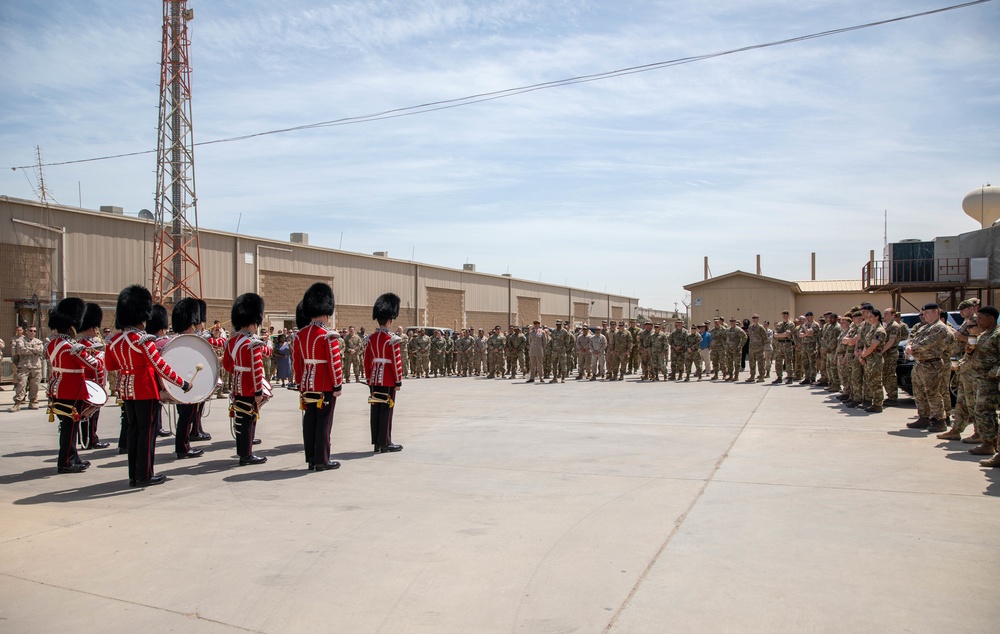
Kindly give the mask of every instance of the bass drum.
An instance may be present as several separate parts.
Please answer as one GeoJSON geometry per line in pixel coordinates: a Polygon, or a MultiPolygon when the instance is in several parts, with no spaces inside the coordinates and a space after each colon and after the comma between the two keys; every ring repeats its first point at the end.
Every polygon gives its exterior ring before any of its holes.
{"type": "Polygon", "coordinates": [[[212,396],[216,390],[219,377],[218,361],[213,346],[203,338],[192,334],[177,335],[166,343],[159,354],[178,375],[192,384],[192,389],[186,393],[180,387],[165,382],[160,391],[161,401],[169,403],[192,404],[203,402],[212,396]],[[203,366],[201,370],[197,369],[199,365],[203,366]]]}

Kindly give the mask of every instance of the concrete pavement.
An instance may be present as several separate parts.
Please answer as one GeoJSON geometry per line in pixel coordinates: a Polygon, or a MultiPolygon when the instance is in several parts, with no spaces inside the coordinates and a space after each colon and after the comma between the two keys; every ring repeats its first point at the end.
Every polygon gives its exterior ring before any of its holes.
{"type": "MultiPolygon", "coordinates": [[[[394,440],[406,446],[402,453],[371,456],[365,387],[351,383],[337,405],[332,446],[343,468],[315,474],[304,470],[296,395],[279,389],[257,428],[266,465],[238,468],[223,399],[214,401],[205,427],[214,435],[201,459],[174,461],[171,437],[158,445],[157,472],[169,476],[166,484],[144,490],[127,488],[125,461],[114,448],[82,453],[95,464],[85,474],[55,474],[56,431],[41,411],[7,412],[11,391],[0,392],[0,631],[61,632],[82,626],[108,632],[300,632],[309,630],[351,632],[993,632],[1000,621],[995,589],[1000,581],[1000,471],[980,468],[961,443],[947,443],[905,428],[913,407],[890,408],[878,416],[845,409],[816,388],[765,384],[590,382],[527,386],[522,380],[446,379],[408,381],[398,400],[394,440]]],[[[117,437],[117,408],[111,407],[100,422],[105,440],[117,437]]]]}

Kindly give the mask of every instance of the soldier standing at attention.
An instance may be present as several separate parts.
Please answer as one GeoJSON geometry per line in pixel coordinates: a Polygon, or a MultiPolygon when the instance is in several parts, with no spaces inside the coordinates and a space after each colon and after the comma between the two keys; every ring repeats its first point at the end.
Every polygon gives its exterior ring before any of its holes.
{"type": "Polygon", "coordinates": [[[635,373],[639,366],[639,335],[641,330],[636,324],[635,320],[630,320],[630,324],[628,331],[631,337],[632,345],[629,355],[628,362],[628,373],[635,373]]]}
{"type": "Polygon", "coordinates": [[[651,322],[647,321],[643,323],[643,328],[638,335],[639,361],[641,372],[641,381],[652,380],[654,371],[652,367],[652,355],[651,351],[653,340],[653,330],[651,322]]]}
{"type": "Polygon", "coordinates": [[[542,328],[539,320],[535,320],[528,334],[527,340],[527,344],[529,355],[529,374],[528,383],[533,383],[537,378],[540,382],[544,375],[543,365],[545,348],[549,339],[548,333],[542,328]]]}
{"type": "Polygon", "coordinates": [[[27,399],[29,409],[38,409],[38,396],[42,370],[42,357],[45,352],[45,344],[36,335],[38,329],[34,326],[29,326],[26,330],[24,336],[15,339],[12,343],[12,358],[16,366],[14,403],[10,411],[15,412],[20,410],[27,399]]]}
{"type": "Polygon", "coordinates": [[[759,323],[759,315],[755,314],[752,317],[752,322],[748,329],[747,333],[749,340],[749,348],[748,361],[750,376],[746,382],[763,382],[764,378],[764,347],[768,342],[768,338],[767,331],[759,323]]]}
{"type": "Polygon", "coordinates": [[[552,383],[560,382],[565,383],[565,379],[568,372],[567,363],[567,357],[570,350],[574,347],[575,343],[573,335],[563,328],[563,322],[560,320],[556,320],[556,329],[550,333],[550,341],[552,360],[552,383]]]}
{"type": "Polygon", "coordinates": [[[503,373],[505,338],[502,334],[500,326],[496,325],[487,341],[488,356],[487,361],[488,369],[487,378],[497,378],[501,377],[503,373]]]}
{"type": "Polygon", "coordinates": [[[977,322],[978,342],[975,346],[969,345],[967,352],[969,356],[971,378],[976,382],[975,401],[973,408],[976,429],[982,444],[970,450],[973,455],[992,456],[979,462],[981,466],[993,468],[1000,466],[1000,454],[998,454],[998,434],[997,409],[1000,404],[1000,389],[998,389],[998,373],[1000,373],[1000,331],[997,327],[997,320],[1000,313],[995,307],[985,306],[977,310],[977,322]]]}
{"type": "Polygon", "coordinates": [[[362,365],[361,361],[362,341],[360,337],[356,334],[354,326],[349,326],[347,336],[344,337],[343,342],[345,354],[344,371],[344,382],[349,384],[352,370],[353,369],[356,383],[360,383],[362,376],[362,365]]]}
{"type": "Polygon", "coordinates": [[[406,348],[404,353],[408,358],[408,372],[407,376],[412,376],[415,378],[420,378],[420,369],[418,345],[417,344],[418,331],[411,328],[408,332],[408,339],[406,348]]]}
{"type": "Polygon", "coordinates": [[[391,438],[393,415],[397,392],[401,389],[401,353],[398,338],[390,334],[391,322],[398,317],[400,298],[392,293],[385,293],[377,298],[373,307],[373,318],[380,326],[365,340],[364,351],[364,362],[366,378],[370,389],[369,402],[371,406],[370,419],[371,438],[375,454],[401,451],[403,447],[392,442],[391,438]]]}
{"type": "Polygon", "coordinates": [[[865,411],[871,413],[881,413],[883,409],[882,367],[884,360],[882,348],[887,338],[885,330],[881,323],[881,312],[874,308],[868,313],[867,321],[870,327],[867,331],[861,343],[863,347],[859,356],[859,362],[864,369],[863,398],[862,403],[865,407],[865,411]]]}
{"type": "MultiPolygon", "coordinates": [[[[713,321],[713,328],[709,331],[712,337],[710,348],[710,352],[712,375],[711,379],[719,379],[719,372],[723,370],[725,352],[725,343],[726,341],[724,320],[720,317],[715,317],[713,321]]],[[[723,371],[723,378],[725,378],[725,372],[723,371]]]]}
{"type": "Polygon", "coordinates": [[[685,382],[689,382],[693,366],[696,373],[696,378],[700,381],[702,372],[701,359],[699,351],[701,343],[701,336],[698,331],[698,326],[691,326],[690,332],[686,336],[686,344],[684,354],[684,358],[685,382]]]}
{"type": "Polygon", "coordinates": [[[964,320],[959,330],[955,335],[955,341],[952,347],[952,355],[956,360],[958,366],[955,371],[957,394],[952,425],[948,431],[937,435],[937,438],[947,440],[962,440],[961,435],[967,425],[973,418],[972,409],[975,399],[975,385],[968,370],[970,366],[967,351],[969,344],[969,336],[978,325],[977,317],[980,301],[976,298],[965,300],[959,304],[959,310],[964,320]]]}
{"type": "Polygon", "coordinates": [[[426,329],[421,328],[416,339],[418,365],[419,367],[419,374],[428,379],[430,375],[430,355],[432,343],[431,337],[427,334],[426,329]]]}
{"type": "Polygon", "coordinates": [[[837,327],[833,330],[836,334],[836,344],[833,348],[829,370],[830,384],[826,389],[827,392],[834,393],[840,392],[842,387],[842,373],[845,361],[846,347],[841,341],[846,331],[850,327],[851,319],[846,315],[842,317],[839,317],[837,327]]]}
{"type": "Polygon", "coordinates": [[[527,338],[520,328],[513,326],[511,335],[508,339],[508,343],[512,341],[513,357],[513,361],[511,367],[511,379],[516,378],[516,374],[519,370],[523,378],[527,376],[528,369],[525,363],[525,354],[527,346],[527,338]]]}
{"type": "Polygon", "coordinates": [[[785,310],[782,314],[782,320],[776,323],[773,336],[774,354],[774,367],[776,377],[772,384],[782,384],[782,372],[787,372],[787,383],[792,383],[792,363],[791,358],[794,353],[792,338],[793,334],[793,324],[788,321],[789,311],[785,310]]]}
{"type": "Polygon", "coordinates": [[[430,359],[431,371],[436,379],[439,375],[446,375],[445,363],[447,343],[441,330],[435,330],[431,340],[430,355],[430,359]]]}
{"type": "Polygon", "coordinates": [[[591,346],[590,340],[591,336],[589,326],[583,326],[576,338],[576,349],[578,364],[578,373],[577,380],[586,379],[590,368],[591,346]]]}
{"type": "Polygon", "coordinates": [[[611,378],[619,380],[623,380],[626,373],[633,343],[631,335],[625,328],[625,322],[619,322],[618,326],[618,330],[615,334],[617,363],[615,370],[615,375],[611,378]]]}
{"type": "Polygon", "coordinates": [[[608,345],[607,339],[603,333],[603,329],[599,326],[594,334],[590,338],[590,371],[590,381],[595,381],[605,376],[606,369],[605,365],[606,361],[606,352],[608,345]]]}
{"type": "Polygon", "coordinates": [[[802,368],[801,384],[812,384],[816,381],[817,367],[817,359],[820,330],[819,324],[814,321],[813,311],[807,311],[804,317],[804,322],[800,327],[798,340],[801,344],[802,368]]]}
{"type": "Polygon", "coordinates": [[[739,380],[742,348],[747,341],[747,333],[738,325],[738,321],[735,317],[730,319],[730,326],[727,335],[727,346],[730,365],[730,376],[727,380],[735,382],[739,380]]]}
{"type": "Polygon", "coordinates": [[[942,398],[941,384],[945,376],[942,358],[948,346],[949,333],[947,328],[940,320],[940,311],[936,302],[924,305],[922,312],[925,325],[913,332],[907,347],[907,353],[914,357],[916,362],[912,372],[914,396],[918,406],[918,420],[907,424],[909,428],[923,429],[932,427],[937,428],[943,426],[946,412],[942,398]]]}
{"type": "Polygon", "coordinates": [[[670,357],[670,368],[668,380],[678,380],[683,376],[687,342],[687,334],[684,328],[684,322],[681,320],[675,320],[673,329],[668,336],[668,345],[670,357]]]}
{"type": "MultiPolygon", "coordinates": [[[[895,403],[898,399],[898,389],[896,372],[898,361],[898,344],[902,341],[900,324],[895,321],[896,311],[892,308],[886,308],[883,312],[884,327],[886,331],[886,341],[882,349],[883,359],[883,376],[882,380],[886,403],[895,403]]],[[[964,341],[958,353],[964,354],[964,341]]],[[[974,307],[968,311],[974,315],[974,307]]]]}

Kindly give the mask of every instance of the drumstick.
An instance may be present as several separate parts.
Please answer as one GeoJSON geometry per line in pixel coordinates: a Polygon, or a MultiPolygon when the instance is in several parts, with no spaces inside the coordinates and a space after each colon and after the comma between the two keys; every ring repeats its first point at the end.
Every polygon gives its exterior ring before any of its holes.
{"type": "Polygon", "coordinates": [[[199,372],[203,369],[204,369],[204,365],[200,363],[199,362],[196,366],[195,372],[194,373],[189,381],[189,382],[193,382],[194,379],[198,373],[199,372]]]}

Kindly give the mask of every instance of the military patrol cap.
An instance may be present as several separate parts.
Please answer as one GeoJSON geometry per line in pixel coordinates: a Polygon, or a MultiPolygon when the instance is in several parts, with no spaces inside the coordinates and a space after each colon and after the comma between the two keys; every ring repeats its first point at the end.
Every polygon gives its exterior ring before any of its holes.
{"type": "Polygon", "coordinates": [[[924,305],[922,309],[923,310],[937,310],[939,309],[939,305],[935,303],[929,303],[925,305],[924,305]]]}
{"type": "Polygon", "coordinates": [[[804,316],[814,316],[814,315],[813,311],[807,311],[804,316]]]}
{"type": "Polygon", "coordinates": [[[863,310],[873,311],[875,307],[871,304],[866,302],[860,305],[860,309],[863,310]]]}
{"type": "Polygon", "coordinates": [[[976,307],[980,305],[980,300],[977,298],[972,298],[963,301],[958,305],[958,309],[960,310],[971,307],[976,307]]]}
{"type": "Polygon", "coordinates": [[[535,320],[534,319],[533,324],[540,324],[540,320],[535,320]]]}
{"type": "Polygon", "coordinates": [[[643,323],[644,327],[646,325],[650,325],[653,323],[647,320],[643,323]]]}
{"type": "Polygon", "coordinates": [[[759,315],[757,314],[753,314],[752,317],[754,319],[759,319],[759,315]]]}
{"type": "Polygon", "coordinates": [[[790,314],[788,310],[783,310],[781,313],[781,314],[786,315],[790,314]]]}
{"type": "Polygon", "coordinates": [[[556,325],[561,325],[563,322],[560,320],[556,320],[556,325]]]}
{"type": "Polygon", "coordinates": [[[710,325],[710,321],[708,320],[707,319],[704,323],[704,324],[707,328],[708,325],[710,325]]]}

